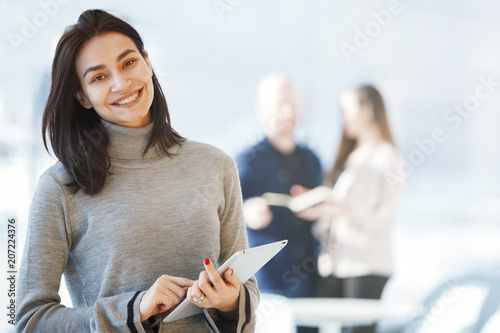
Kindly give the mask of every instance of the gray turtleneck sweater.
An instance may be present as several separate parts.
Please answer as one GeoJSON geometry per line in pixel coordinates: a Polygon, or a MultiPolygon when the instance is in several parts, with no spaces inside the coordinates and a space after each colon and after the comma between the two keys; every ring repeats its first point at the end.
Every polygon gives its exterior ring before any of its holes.
{"type": "MultiPolygon", "coordinates": [[[[219,149],[208,145],[187,140],[172,149],[173,157],[159,156],[154,148],[149,150],[145,157],[141,156],[153,124],[140,128],[128,128],[102,121],[111,139],[108,149],[111,160],[111,173],[100,193],[91,196],[80,191],[75,195],[70,194],[64,186],[71,179],[59,161],[41,176],[32,202],[24,254],[19,274],[17,328],[21,332],[208,332],[209,328],[205,316],[201,314],[166,324],[161,321],[166,315],[158,315],[145,322],[140,322],[139,303],[146,290],[163,274],[196,279],[203,268],[204,257],[220,264],[237,251],[248,247],[246,230],[242,212],[242,198],[236,166],[232,158],[219,149]],[[73,304],[73,309],[61,305],[58,291],[63,273],[73,304]]],[[[214,311],[209,312],[219,328],[224,327],[224,331],[253,332],[255,325],[255,310],[259,298],[256,280],[253,278],[241,285],[239,320],[232,322],[225,320],[214,311]]]]}

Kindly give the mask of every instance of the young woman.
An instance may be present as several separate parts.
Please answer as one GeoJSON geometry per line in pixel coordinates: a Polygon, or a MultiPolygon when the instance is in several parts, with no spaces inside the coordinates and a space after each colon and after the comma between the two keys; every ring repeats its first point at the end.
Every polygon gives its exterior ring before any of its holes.
{"type": "MultiPolygon", "coordinates": [[[[325,277],[320,296],[379,299],[386,283],[392,273],[391,254],[391,226],[402,187],[402,177],[397,177],[397,171],[402,160],[396,148],[388,123],[384,103],[380,94],[373,86],[363,86],[359,88],[345,91],[340,95],[340,102],[343,113],[344,130],[334,166],[327,178],[327,183],[332,186],[332,203],[323,203],[302,211],[296,215],[309,220],[319,220],[313,231],[322,244],[322,252],[319,257],[318,268],[321,275],[325,277]]],[[[353,328],[343,332],[374,332],[374,326],[353,328]]],[[[293,188],[294,194],[304,193],[307,189],[297,186],[293,188]]]]}
{"type": "Polygon", "coordinates": [[[255,325],[254,311],[258,302],[258,291],[254,277],[243,285],[229,268],[221,277],[214,266],[226,260],[235,252],[248,247],[242,208],[242,201],[236,165],[230,157],[217,148],[184,139],[172,129],[165,99],[139,35],[129,24],[103,11],[89,10],[82,13],[76,25],[68,27],[58,43],[52,69],[52,85],[43,118],[43,134],[47,133],[53,150],[59,161],[42,175],[32,202],[25,250],[20,273],[16,330],[23,332],[203,332],[211,331],[252,332],[255,325]],[[161,321],[184,297],[203,309],[205,313],[165,324],[161,321]],[[61,305],[58,290],[63,273],[74,307],[70,308],[61,305]]]}

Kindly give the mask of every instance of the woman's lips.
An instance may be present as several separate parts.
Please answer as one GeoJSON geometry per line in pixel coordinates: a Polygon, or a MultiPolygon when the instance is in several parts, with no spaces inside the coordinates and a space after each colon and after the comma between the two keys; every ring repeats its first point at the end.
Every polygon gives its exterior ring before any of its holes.
{"type": "Polygon", "coordinates": [[[113,103],[112,104],[116,106],[124,106],[132,103],[138,100],[139,96],[140,96],[143,89],[140,89],[140,90],[130,96],[126,98],[121,99],[113,103]]]}

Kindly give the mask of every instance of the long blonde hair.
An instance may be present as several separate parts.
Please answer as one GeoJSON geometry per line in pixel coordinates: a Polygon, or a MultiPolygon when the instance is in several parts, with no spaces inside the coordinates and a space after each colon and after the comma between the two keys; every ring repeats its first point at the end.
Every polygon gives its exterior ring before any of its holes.
{"type": "MultiPolygon", "coordinates": [[[[377,89],[370,85],[365,85],[353,90],[358,98],[358,105],[367,107],[367,109],[372,110],[375,123],[380,132],[382,140],[395,146],[395,143],[389,125],[385,105],[381,95],[377,89]]],[[[336,159],[333,168],[326,176],[325,183],[329,185],[333,185],[345,167],[345,163],[357,144],[357,140],[348,137],[344,128],[342,136],[337,153],[336,159]]]]}

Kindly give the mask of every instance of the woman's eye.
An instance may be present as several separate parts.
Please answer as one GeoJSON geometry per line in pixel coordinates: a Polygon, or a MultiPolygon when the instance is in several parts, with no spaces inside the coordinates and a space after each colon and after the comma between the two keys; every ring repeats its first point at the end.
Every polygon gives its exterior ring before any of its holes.
{"type": "Polygon", "coordinates": [[[92,81],[93,82],[97,82],[102,80],[103,78],[104,80],[104,75],[99,75],[95,77],[94,77],[92,81]]]}
{"type": "Polygon", "coordinates": [[[124,67],[127,67],[133,64],[135,60],[131,60],[127,61],[124,65],[124,67]]]}

